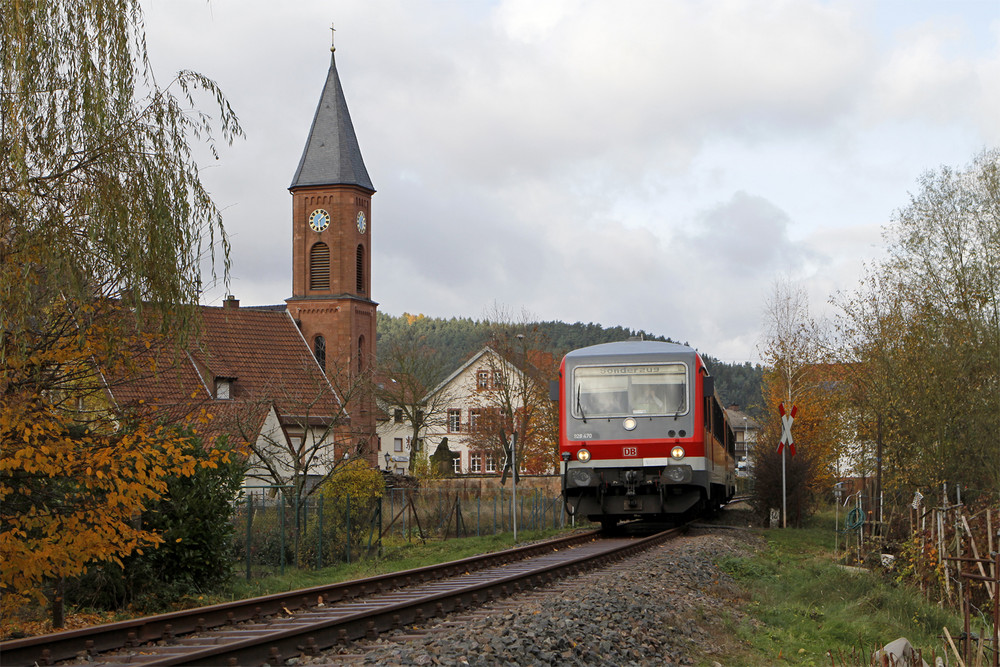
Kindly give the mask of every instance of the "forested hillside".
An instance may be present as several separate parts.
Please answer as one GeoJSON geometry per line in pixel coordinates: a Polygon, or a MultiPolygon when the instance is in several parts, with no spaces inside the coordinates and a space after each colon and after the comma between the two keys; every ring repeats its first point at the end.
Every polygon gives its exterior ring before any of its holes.
{"type": "MultiPolygon", "coordinates": [[[[442,378],[485,345],[489,338],[491,322],[466,318],[454,318],[446,319],[406,314],[395,316],[379,312],[377,318],[377,337],[378,353],[382,353],[388,340],[416,340],[439,354],[442,378]]],[[[640,336],[648,340],[679,342],[670,338],[620,326],[608,327],[593,323],[570,323],[551,321],[532,323],[524,326],[537,329],[549,352],[558,358],[570,350],[600,343],[626,340],[631,337],[640,336]]],[[[700,350],[710,372],[716,379],[716,388],[726,405],[737,404],[745,411],[755,415],[760,402],[763,367],[748,362],[741,364],[729,364],[712,357],[708,351],[700,350]]]]}

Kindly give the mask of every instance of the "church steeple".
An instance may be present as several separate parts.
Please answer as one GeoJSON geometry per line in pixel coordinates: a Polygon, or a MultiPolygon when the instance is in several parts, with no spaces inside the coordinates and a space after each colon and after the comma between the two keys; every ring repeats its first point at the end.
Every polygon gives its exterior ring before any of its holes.
{"type": "Polygon", "coordinates": [[[324,185],[354,185],[370,191],[375,191],[365,166],[352,122],[335,62],[335,55],[331,52],[331,61],[326,81],[299,164],[289,189],[307,186],[324,185]]]}
{"type": "MultiPolygon", "coordinates": [[[[375,191],[363,161],[334,59],[331,54],[330,68],[299,164],[289,189],[292,196],[292,296],[286,300],[288,311],[298,323],[303,336],[328,374],[338,386],[355,385],[372,370],[374,359],[376,312],[378,304],[371,299],[371,198],[375,191]]],[[[376,465],[377,443],[374,400],[366,394],[350,398],[347,409],[350,414],[349,431],[338,437],[376,465]]]]}

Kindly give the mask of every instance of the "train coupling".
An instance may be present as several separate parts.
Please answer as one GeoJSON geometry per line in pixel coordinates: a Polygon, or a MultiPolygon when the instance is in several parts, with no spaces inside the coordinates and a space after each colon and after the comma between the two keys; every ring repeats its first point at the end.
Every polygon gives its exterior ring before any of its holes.
{"type": "Polygon", "coordinates": [[[624,478],[626,489],[626,508],[633,509],[639,506],[638,499],[636,493],[636,489],[639,479],[639,475],[637,471],[633,470],[629,470],[625,472],[624,478]]]}

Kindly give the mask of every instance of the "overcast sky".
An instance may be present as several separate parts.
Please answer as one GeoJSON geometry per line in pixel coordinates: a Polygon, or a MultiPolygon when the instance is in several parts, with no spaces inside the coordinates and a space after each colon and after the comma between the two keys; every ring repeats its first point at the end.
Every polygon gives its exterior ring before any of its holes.
{"type": "MultiPolygon", "coordinates": [[[[196,69],[220,84],[248,135],[202,171],[232,237],[232,292],[246,305],[282,303],[290,294],[290,185],[330,63],[330,24],[336,25],[336,62],[366,165],[377,191],[372,201],[372,294],[383,312],[482,318],[496,303],[539,319],[621,325],[673,337],[727,361],[757,360],[764,304],[779,278],[806,288],[815,314],[824,312],[829,295],[857,285],[864,261],[882,256],[881,228],[917,188],[919,174],[942,165],[965,166],[980,150],[1000,144],[1000,0],[883,1],[745,0],[492,0],[296,0],[286,3],[252,0],[148,0],[146,22],[150,58],[161,84],[177,69],[196,69]]],[[[219,305],[226,291],[220,286],[207,290],[204,302],[219,305]]]]}

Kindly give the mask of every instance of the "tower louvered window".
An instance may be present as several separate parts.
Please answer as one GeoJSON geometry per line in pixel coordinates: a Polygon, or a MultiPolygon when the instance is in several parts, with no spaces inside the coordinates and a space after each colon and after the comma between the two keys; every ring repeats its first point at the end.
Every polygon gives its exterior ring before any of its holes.
{"type": "Polygon", "coordinates": [[[310,289],[319,290],[326,290],[330,289],[330,253],[329,248],[325,243],[319,242],[312,246],[310,253],[309,279],[310,289]]]}
{"type": "Polygon", "coordinates": [[[356,257],[357,274],[356,287],[357,293],[364,293],[365,291],[364,268],[365,270],[364,261],[364,246],[360,244],[357,246],[356,257]]]}

